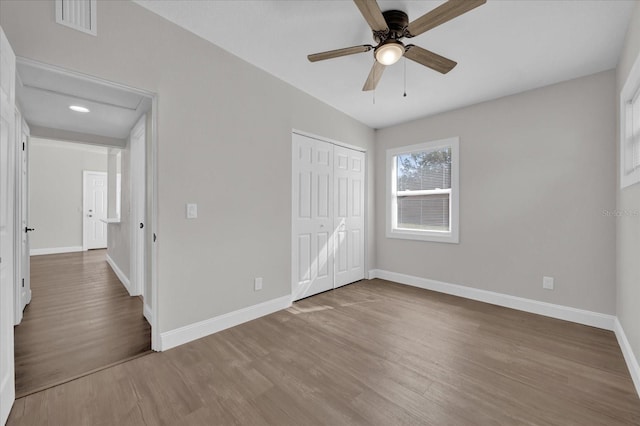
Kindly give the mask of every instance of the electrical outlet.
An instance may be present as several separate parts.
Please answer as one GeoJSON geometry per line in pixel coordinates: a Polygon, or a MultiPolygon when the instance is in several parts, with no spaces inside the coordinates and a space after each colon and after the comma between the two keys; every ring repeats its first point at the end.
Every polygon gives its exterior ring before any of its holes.
{"type": "Polygon", "coordinates": [[[543,289],[552,290],[554,290],[554,278],[552,277],[544,276],[543,279],[543,289]]]}
{"type": "Polygon", "coordinates": [[[263,281],[262,277],[258,277],[254,279],[254,291],[258,291],[262,290],[263,285],[263,281]]]}

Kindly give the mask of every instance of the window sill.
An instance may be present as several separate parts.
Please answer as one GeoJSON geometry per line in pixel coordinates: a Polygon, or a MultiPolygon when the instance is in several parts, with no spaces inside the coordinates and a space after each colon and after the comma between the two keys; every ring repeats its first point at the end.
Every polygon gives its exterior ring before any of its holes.
{"type": "Polygon", "coordinates": [[[623,189],[627,187],[631,186],[640,182],[640,169],[636,169],[636,170],[625,175],[621,175],[621,182],[620,189],[623,189]]]}
{"type": "Polygon", "coordinates": [[[104,218],[106,219],[101,219],[99,220],[107,224],[112,223],[120,223],[120,218],[104,218]]]}
{"type": "Polygon", "coordinates": [[[435,242],[455,244],[459,244],[459,238],[456,232],[425,232],[406,230],[394,229],[390,230],[388,229],[386,234],[387,238],[414,240],[431,242],[435,242]]]}

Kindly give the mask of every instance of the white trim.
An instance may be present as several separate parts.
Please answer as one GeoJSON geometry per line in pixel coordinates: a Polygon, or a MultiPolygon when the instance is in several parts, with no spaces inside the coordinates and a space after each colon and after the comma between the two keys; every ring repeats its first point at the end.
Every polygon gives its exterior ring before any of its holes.
{"type": "Polygon", "coordinates": [[[532,313],[608,330],[614,330],[615,316],[586,310],[529,299],[480,289],[413,276],[378,269],[373,271],[373,275],[381,279],[465,298],[532,313]]]}
{"type": "Polygon", "coordinates": [[[281,310],[291,306],[291,295],[287,295],[215,317],[165,332],[160,333],[161,343],[161,350],[166,350],[218,332],[281,310]]]}
{"type": "Polygon", "coordinates": [[[65,143],[72,143],[88,145],[99,147],[112,148],[126,148],[126,139],[121,139],[117,138],[86,133],[69,131],[34,125],[32,123],[31,128],[31,135],[43,140],[54,141],[65,143]]]}
{"type": "Polygon", "coordinates": [[[150,255],[151,287],[151,349],[155,351],[161,350],[161,338],[159,320],[160,315],[158,293],[159,282],[158,277],[158,245],[154,238],[158,232],[158,139],[157,127],[158,117],[158,98],[157,94],[151,93],[152,102],[151,113],[151,128],[146,130],[151,131],[150,148],[150,158],[147,164],[147,175],[148,179],[147,194],[151,194],[151,209],[149,217],[150,222],[148,228],[150,232],[147,238],[151,238],[151,253],[146,253],[150,255]]]}
{"type": "Polygon", "coordinates": [[[29,65],[44,70],[54,72],[79,79],[89,82],[96,83],[110,87],[127,91],[153,99],[156,95],[155,93],[145,90],[97,77],[87,74],[50,64],[38,61],[28,58],[20,56],[16,56],[16,63],[19,64],[29,65]]]}
{"type": "Polygon", "coordinates": [[[360,146],[353,145],[321,136],[317,135],[307,132],[295,129],[292,129],[292,133],[318,140],[324,142],[350,149],[361,152],[367,152],[367,149],[360,146]]]}
{"type": "Polygon", "coordinates": [[[634,353],[618,318],[615,318],[614,326],[614,330],[616,337],[621,349],[628,368],[637,393],[640,397],[640,366],[637,358],[634,353]]]}
{"type": "Polygon", "coordinates": [[[10,379],[8,375],[0,385],[0,392],[2,392],[2,395],[7,397],[0,398],[0,424],[4,425],[8,419],[13,405],[15,400],[15,386],[9,384],[10,379]]]}
{"type": "Polygon", "coordinates": [[[378,278],[378,276],[377,274],[379,270],[375,269],[371,269],[368,271],[367,278],[369,280],[370,280],[378,278]]]}
{"type": "Polygon", "coordinates": [[[19,108],[16,105],[15,112],[15,135],[16,139],[12,145],[12,158],[8,159],[13,163],[14,198],[13,196],[14,216],[13,220],[14,226],[14,278],[13,289],[14,305],[14,325],[19,325],[23,317],[23,299],[22,295],[23,271],[23,261],[28,261],[28,259],[22,259],[23,251],[23,235],[24,231],[22,222],[23,212],[22,198],[23,194],[21,183],[23,176],[23,155],[26,155],[26,145],[28,142],[29,129],[25,121],[19,108]],[[22,143],[25,143],[25,150],[22,149],[22,143]]]}
{"type": "Polygon", "coordinates": [[[87,144],[82,142],[64,141],[44,138],[36,136],[31,136],[30,141],[31,146],[36,146],[52,148],[72,150],[76,150],[104,155],[108,154],[109,147],[87,144]]]}
{"type": "Polygon", "coordinates": [[[131,296],[133,296],[129,279],[124,273],[118,266],[114,260],[107,253],[106,260],[109,265],[129,294],[131,296]]]}
{"type": "Polygon", "coordinates": [[[151,309],[148,304],[143,302],[143,315],[150,325],[151,324],[153,323],[153,316],[151,310],[151,309]]]}
{"type": "Polygon", "coordinates": [[[129,214],[130,222],[130,278],[132,295],[144,295],[144,289],[146,266],[146,238],[148,238],[148,229],[143,228],[141,233],[139,226],[140,222],[147,226],[146,203],[146,160],[147,146],[145,134],[146,130],[146,114],[142,114],[130,131],[129,144],[129,168],[130,192],[129,196],[130,204],[129,214]],[[138,171],[145,171],[140,177],[138,171]],[[140,197],[141,192],[145,193],[140,197]]]}
{"type": "Polygon", "coordinates": [[[459,136],[438,140],[407,146],[386,149],[386,168],[385,172],[386,194],[386,211],[385,216],[386,238],[394,238],[458,244],[459,240],[459,200],[460,196],[459,175],[460,160],[459,147],[459,136]],[[397,196],[401,195],[397,190],[397,175],[395,159],[398,155],[417,152],[429,151],[447,147],[451,147],[451,187],[447,192],[443,190],[425,191],[402,191],[402,195],[409,193],[417,195],[442,193],[450,193],[449,216],[450,231],[432,231],[397,228],[397,196]]]}
{"type": "Polygon", "coordinates": [[[71,246],[67,247],[60,247],[48,248],[30,249],[30,256],[46,255],[53,254],[70,253],[75,252],[79,252],[84,251],[83,246],[71,246]]]}
{"type": "Polygon", "coordinates": [[[628,143],[628,133],[631,126],[627,103],[640,93],[640,55],[638,55],[628,75],[619,97],[619,156],[620,190],[626,187],[634,184],[640,182],[640,167],[628,172],[629,158],[633,156],[632,148],[628,143]]]}

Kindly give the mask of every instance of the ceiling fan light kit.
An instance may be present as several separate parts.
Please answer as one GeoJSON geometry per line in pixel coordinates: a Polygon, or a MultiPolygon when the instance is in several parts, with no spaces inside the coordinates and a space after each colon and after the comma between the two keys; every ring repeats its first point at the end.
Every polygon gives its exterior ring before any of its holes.
{"type": "Polygon", "coordinates": [[[399,41],[391,39],[388,39],[375,49],[375,59],[381,64],[386,66],[391,65],[397,62],[403,55],[405,51],[404,45],[399,41]]]}
{"type": "Polygon", "coordinates": [[[308,55],[309,61],[314,62],[359,53],[367,52],[373,49],[375,61],[363,87],[363,91],[375,90],[378,83],[386,66],[393,65],[403,56],[411,60],[441,73],[446,74],[458,64],[454,61],[450,60],[435,53],[411,44],[406,46],[399,40],[405,37],[409,38],[417,36],[486,3],[486,0],[450,0],[423,15],[410,23],[406,13],[398,10],[381,11],[376,0],[353,0],[371,29],[377,46],[364,45],[345,48],[308,55]]]}

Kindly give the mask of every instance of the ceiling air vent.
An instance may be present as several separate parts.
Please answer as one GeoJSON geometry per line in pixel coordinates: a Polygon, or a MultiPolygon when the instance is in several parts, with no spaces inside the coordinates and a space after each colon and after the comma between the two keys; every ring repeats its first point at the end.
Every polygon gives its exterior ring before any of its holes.
{"type": "Polygon", "coordinates": [[[56,10],[56,22],[69,27],[95,36],[97,35],[96,26],[96,0],[55,0],[56,10]]]}

